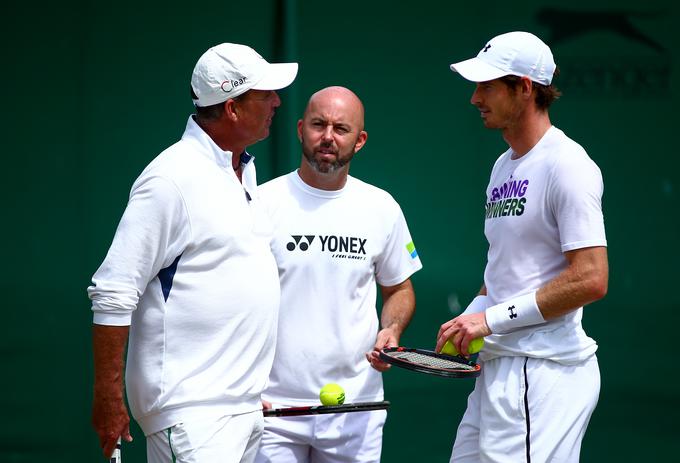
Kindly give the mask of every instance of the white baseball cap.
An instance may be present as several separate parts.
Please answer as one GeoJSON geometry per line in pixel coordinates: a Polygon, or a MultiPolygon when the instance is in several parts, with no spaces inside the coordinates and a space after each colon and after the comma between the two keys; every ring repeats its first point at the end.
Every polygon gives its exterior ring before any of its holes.
{"type": "Polygon", "coordinates": [[[193,101],[196,106],[203,107],[221,103],[228,99],[236,97],[251,89],[264,90],[277,90],[288,86],[294,81],[298,70],[298,63],[269,63],[253,49],[247,46],[233,43],[223,43],[207,50],[198,60],[192,73],[191,86],[195,97],[193,101]]]}
{"type": "Polygon", "coordinates": [[[543,41],[531,33],[515,31],[499,35],[491,39],[481,50],[476,57],[449,65],[452,71],[460,73],[465,79],[475,82],[483,82],[493,80],[507,75],[526,76],[535,82],[544,85],[550,85],[556,68],[551,50],[543,41]]]}

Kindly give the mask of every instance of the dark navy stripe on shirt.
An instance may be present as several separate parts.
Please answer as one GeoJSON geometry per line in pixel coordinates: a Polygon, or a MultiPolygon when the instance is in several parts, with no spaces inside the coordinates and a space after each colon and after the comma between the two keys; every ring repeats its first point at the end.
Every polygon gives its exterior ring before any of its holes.
{"type": "Polygon", "coordinates": [[[176,272],[179,261],[182,255],[180,254],[174,261],[171,265],[159,271],[158,276],[159,280],[161,284],[162,290],[164,296],[164,300],[167,302],[173,283],[174,276],[176,272]]]}

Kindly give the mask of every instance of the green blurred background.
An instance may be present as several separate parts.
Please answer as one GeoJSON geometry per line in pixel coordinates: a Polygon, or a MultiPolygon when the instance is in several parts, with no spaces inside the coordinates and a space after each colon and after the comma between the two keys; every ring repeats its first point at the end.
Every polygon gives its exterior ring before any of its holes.
{"type": "MultiPolygon", "coordinates": [[[[298,60],[301,72],[293,86],[280,92],[283,103],[276,116],[271,138],[252,147],[261,183],[293,169],[300,160],[294,125],[311,93],[329,84],[351,87],[365,101],[368,142],[351,166],[353,175],[390,191],[402,206],[425,268],[413,277],[418,303],[417,315],[402,340],[405,345],[432,347],[438,326],[474,296],[481,283],[487,245],[482,234],[484,191],[491,165],[505,146],[499,133],[486,131],[469,99],[473,86],[448,70],[449,63],[473,56],[491,36],[512,30],[529,30],[549,42],[563,73],[556,83],[565,93],[551,111],[553,123],[583,145],[602,170],[605,182],[604,206],[611,268],[609,296],[585,309],[584,328],[598,341],[602,383],[601,397],[583,444],[582,461],[678,461],[680,428],[674,415],[680,408],[677,361],[672,353],[680,303],[677,289],[680,228],[678,150],[675,138],[678,122],[678,3],[670,0],[629,1],[465,2],[421,0],[417,2],[355,1],[324,3],[307,1],[260,0],[201,3],[169,1],[67,2],[9,2],[4,8],[2,79],[7,103],[3,113],[3,187],[6,204],[2,279],[6,325],[0,348],[5,363],[0,400],[0,462],[103,462],[89,419],[92,396],[91,313],[85,290],[108,248],[134,179],[153,157],[180,137],[192,106],[187,87],[196,59],[210,46],[227,41],[249,44],[270,60],[298,60]]],[[[456,428],[473,382],[452,380],[393,370],[385,376],[387,398],[393,402],[385,432],[383,462],[447,462],[456,428]]],[[[135,425],[135,442],[124,447],[125,462],[144,462],[144,437],[135,425]]]]}

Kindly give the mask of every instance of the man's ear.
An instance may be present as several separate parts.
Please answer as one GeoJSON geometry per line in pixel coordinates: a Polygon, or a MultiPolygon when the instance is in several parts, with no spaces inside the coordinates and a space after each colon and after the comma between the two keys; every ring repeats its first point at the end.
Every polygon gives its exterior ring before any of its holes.
{"type": "Polygon", "coordinates": [[[303,119],[299,119],[297,125],[297,133],[298,139],[302,144],[302,133],[303,119]]]}
{"type": "Polygon", "coordinates": [[[232,121],[236,121],[238,118],[238,106],[237,102],[233,99],[228,99],[224,104],[224,111],[226,116],[232,121]]]}
{"type": "Polygon", "coordinates": [[[360,132],[354,147],[354,153],[357,153],[365,144],[367,140],[368,135],[366,131],[363,130],[360,132]]]}
{"type": "Polygon", "coordinates": [[[523,78],[522,76],[520,83],[520,87],[521,93],[526,97],[530,97],[532,93],[533,89],[533,83],[529,77],[524,76],[523,78]]]}

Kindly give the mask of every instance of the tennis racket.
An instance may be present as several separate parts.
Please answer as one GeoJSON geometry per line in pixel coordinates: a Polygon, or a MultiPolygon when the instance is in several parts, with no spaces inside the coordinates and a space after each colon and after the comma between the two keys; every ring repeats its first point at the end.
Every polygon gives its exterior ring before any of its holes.
{"type": "Polygon", "coordinates": [[[110,458],[109,463],[120,463],[122,462],[121,453],[121,438],[119,437],[115,448],[110,458]]]}
{"type": "Polygon", "coordinates": [[[326,406],[322,405],[293,407],[273,409],[267,409],[263,410],[264,417],[278,417],[295,416],[338,413],[359,412],[365,411],[382,410],[388,409],[390,405],[390,401],[380,401],[378,402],[372,402],[354,403],[338,405],[330,405],[326,406]]]}
{"type": "Polygon", "coordinates": [[[481,366],[472,361],[461,356],[451,356],[427,350],[402,347],[393,347],[380,350],[380,360],[398,367],[429,374],[447,377],[460,378],[467,378],[476,377],[481,374],[481,366]]]}

